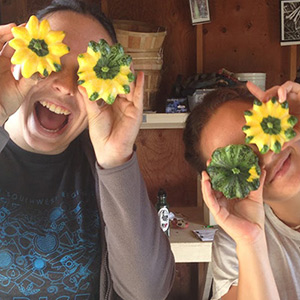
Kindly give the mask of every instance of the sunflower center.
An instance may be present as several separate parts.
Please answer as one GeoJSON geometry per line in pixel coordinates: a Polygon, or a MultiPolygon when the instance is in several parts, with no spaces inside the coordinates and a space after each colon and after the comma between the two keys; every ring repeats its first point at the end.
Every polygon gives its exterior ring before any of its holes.
{"type": "Polygon", "coordinates": [[[117,76],[120,71],[120,66],[115,64],[110,64],[110,63],[107,58],[102,57],[102,58],[98,60],[96,65],[95,65],[93,69],[97,77],[105,80],[108,79],[113,79],[117,76]]]}
{"type": "Polygon", "coordinates": [[[33,38],[30,42],[28,46],[29,49],[31,50],[40,57],[41,57],[45,56],[49,54],[49,51],[47,43],[42,39],[35,39],[33,38]]]}
{"type": "Polygon", "coordinates": [[[101,69],[101,71],[105,73],[109,71],[109,68],[107,66],[103,66],[101,69]]]}
{"type": "Polygon", "coordinates": [[[239,174],[240,173],[240,169],[236,168],[232,168],[233,175],[234,174],[239,174]]]}
{"type": "Polygon", "coordinates": [[[281,120],[277,118],[270,116],[266,117],[268,118],[263,118],[262,122],[260,124],[264,133],[271,135],[276,135],[280,133],[281,131],[281,120]]]}

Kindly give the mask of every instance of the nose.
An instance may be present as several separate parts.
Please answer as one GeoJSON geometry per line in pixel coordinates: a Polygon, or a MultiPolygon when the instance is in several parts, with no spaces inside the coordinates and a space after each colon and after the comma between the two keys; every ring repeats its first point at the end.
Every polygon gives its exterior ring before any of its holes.
{"type": "Polygon", "coordinates": [[[78,81],[77,73],[75,69],[64,66],[63,65],[61,71],[57,72],[54,75],[53,73],[49,76],[53,75],[53,81],[52,86],[54,90],[64,95],[70,96],[74,96],[78,86],[77,85],[77,79],[78,81]]]}

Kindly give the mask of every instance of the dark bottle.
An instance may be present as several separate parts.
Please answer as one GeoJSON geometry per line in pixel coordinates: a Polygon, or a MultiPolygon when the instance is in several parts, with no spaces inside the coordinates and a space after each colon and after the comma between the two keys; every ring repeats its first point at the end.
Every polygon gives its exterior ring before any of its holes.
{"type": "Polygon", "coordinates": [[[158,192],[157,199],[156,207],[158,214],[159,218],[160,226],[163,232],[169,237],[170,235],[170,229],[169,210],[169,205],[167,202],[167,196],[165,191],[161,188],[160,188],[158,192]]]}

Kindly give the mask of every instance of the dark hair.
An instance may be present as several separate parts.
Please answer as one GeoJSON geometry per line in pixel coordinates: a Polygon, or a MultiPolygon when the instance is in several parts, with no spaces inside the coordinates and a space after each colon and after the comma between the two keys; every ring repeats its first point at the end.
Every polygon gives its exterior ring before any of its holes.
{"type": "Polygon", "coordinates": [[[46,15],[59,11],[67,10],[75,12],[80,14],[92,16],[94,18],[100,23],[109,34],[112,39],[113,43],[117,43],[117,38],[112,22],[106,17],[104,13],[100,11],[99,7],[93,6],[94,5],[89,5],[83,1],[77,0],[54,0],[47,6],[39,10],[35,13],[38,19],[42,19],[46,15]]]}
{"type": "Polygon", "coordinates": [[[232,87],[225,87],[219,88],[206,94],[202,102],[197,105],[191,112],[188,117],[185,124],[185,128],[183,134],[183,140],[185,147],[185,151],[184,155],[187,162],[200,173],[202,171],[206,168],[206,162],[203,156],[202,151],[199,144],[201,138],[201,134],[203,129],[217,109],[225,103],[232,100],[245,101],[252,103],[255,98],[248,90],[245,85],[240,85],[232,87]]]}

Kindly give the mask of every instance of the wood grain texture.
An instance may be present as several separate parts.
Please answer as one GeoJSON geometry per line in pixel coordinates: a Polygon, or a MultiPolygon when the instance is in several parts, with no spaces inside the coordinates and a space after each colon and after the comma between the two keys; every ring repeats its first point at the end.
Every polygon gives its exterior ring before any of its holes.
{"type": "Polygon", "coordinates": [[[27,9],[28,5],[27,0],[13,0],[7,1],[1,0],[0,3],[0,16],[1,24],[11,23],[9,22],[20,23],[25,21],[27,17],[27,9]]]}
{"type": "Polygon", "coordinates": [[[146,129],[140,131],[136,142],[137,146],[137,153],[139,162],[144,179],[146,183],[151,201],[155,203],[157,199],[157,193],[160,187],[165,189],[170,206],[197,206],[197,174],[187,163],[184,158],[184,153],[182,138],[183,129],[164,129],[156,130],[146,129]]]}
{"type": "Polygon", "coordinates": [[[212,72],[221,67],[223,67],[233,72],[267,72],[267,78],[266,86],[267,88],[275,84],[279,84],[289,79],[289,47],[284,47],[280,46],[280,9],[278,0],[257,0],[249,1],[245,0],[233,1],[224,1],[210,0],[211,23],[204,25],[204,70],[207,72],[212,72]]]}
{"type": "Polygon", "coordinates": [[[266,88],[290,79],[290,72],[289,47],[280,47],[280,17],[278,0],[253,0],[225,1],[209,0],[211,22],[201,25],[203,32],[203,55],[197,53],[197,26],[192,26],[190,18],[190,10],[188,1],[176,0],[163,1],[157,0],[143,0],[139,1],[129,0],[109,0],[108,15],[116,19],[130,19],[141,21],[152,22],[167,28],[167,35],[163,46],[164,52],[164,62],[160,89],[157,94],[156,105],[158,111],[163,111],[166,99],[170,94],[177,75],[181,74],[185,77],[192,75],[197,72],[197,57],[203,57],[203,72],[214,72],[224,67],[233,72],[267,72],[266,88]]]}
{"type": "Polygon", "coordinates": [[[290,77],[289,75],[290,80],[295,80],[295,79],[297,75],[297,45],[291,45],[293,46],[289,46],[290,50],[290,77]]]}

